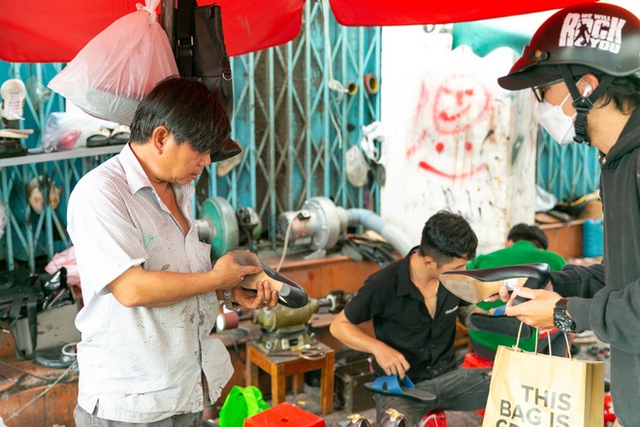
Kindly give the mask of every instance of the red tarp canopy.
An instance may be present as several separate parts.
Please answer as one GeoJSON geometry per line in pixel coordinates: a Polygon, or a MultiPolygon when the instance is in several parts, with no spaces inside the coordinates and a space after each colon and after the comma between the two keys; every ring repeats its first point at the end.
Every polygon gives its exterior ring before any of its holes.
{"type": "MultiPolygon", "coordinates": [[[[69,62],[91,39],[117,19],[136,10],[135,4],[144,0],[2,0],[2,9],[0,13],[0,59],[9,62],[69,62]]],[[[333,13],[339,23],[346,26],[375,26],[449,23],[470,21],[543,11],[596,0],[536,0],[532,1],[472,0],[329,0],[333,13]]],[[[222,7],[225,39],[229,55],[234,56],[271,47],[288,42],[297,36],[300,31],[305,0],[215,0],[222,7]]],[[[199,0],[198,4],[211,4],[214,0],[199,0]]]]}

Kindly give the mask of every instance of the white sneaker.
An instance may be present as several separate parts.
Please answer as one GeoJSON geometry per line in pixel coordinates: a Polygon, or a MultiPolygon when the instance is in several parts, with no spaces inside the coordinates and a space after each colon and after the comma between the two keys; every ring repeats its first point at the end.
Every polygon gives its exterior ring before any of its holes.
{"type": "Polygon", "coordinates": [[[3,100],[2,107],[2,116],[7,120],[23,120],[23,108],[26,95],[26,86],[20,79],[9,79],[3,83],[0,89],[0,94],[3,100]]]}

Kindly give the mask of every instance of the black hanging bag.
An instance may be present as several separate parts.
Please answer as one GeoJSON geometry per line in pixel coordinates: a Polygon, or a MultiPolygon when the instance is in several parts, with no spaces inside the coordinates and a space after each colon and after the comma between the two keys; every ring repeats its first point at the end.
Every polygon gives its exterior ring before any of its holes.
{"type": "MultiPolygon", "coordinates": [[[[220,5],[215,4],[204,6],[197,6],[196,0],[179,0],[176,15],[176,58],[180,75],[184,77],[193,77],[205,84],[211,93],[215,95],[222,104],[230,121],[233,114],[233,92],[232,71],[224,40],[220,5]]],[[[239,154],[242,150],[240,146],[230,138],[226,145],[219,151],[211,155],[212,162],[221,161],[239,154]]]]}

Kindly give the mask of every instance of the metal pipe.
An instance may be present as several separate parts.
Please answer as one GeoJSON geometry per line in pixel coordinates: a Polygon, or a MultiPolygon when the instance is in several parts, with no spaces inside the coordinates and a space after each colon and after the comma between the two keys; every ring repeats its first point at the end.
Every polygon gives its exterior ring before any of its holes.
{"type": "Polygon", "coordinates": [[[385,222],[380,216],[369,210],[354,208],[347,210],[348,222],[348,226],[354,226],[361,225],[365,228],[371,229],[379,234],[389,243],[404,257],[411,249],[415,245],[402,229],[395,225],[385,222]]]}

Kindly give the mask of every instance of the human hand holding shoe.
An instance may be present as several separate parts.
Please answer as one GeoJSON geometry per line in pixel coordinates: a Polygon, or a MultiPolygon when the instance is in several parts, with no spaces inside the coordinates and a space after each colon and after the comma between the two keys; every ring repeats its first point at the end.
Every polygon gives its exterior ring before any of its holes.
{"type": "Polygon", "coordinates": [[[397,374],[401,381],[410,367],[410,366],[403,354],[389,346],[379,341],[379,345],[374,348],[373,354],[378,364],[384,371],[386,375],[392,375],[397,374]]]}
{"type": "MultiPolygon", "coordinates": [[[[484,301],[487,302],[491,302],[496,301],[499,299],[504,302],[508,302],[512,296],[512,292],[507,286],[503,285],[499,288],[499,293],[491,296],[484,301]]],[[[553,292],[553,284],[550,279],[547,284],[544,286],[543,290],[553,292]]]]}
{"type": "MultiPolygon", "coordinates": [[[[509,316],[515,316],[521,321],[530,326],[540,329],[541,331],[554,329],[554,320],[553,315],[556,302],[562,297],[555,292],[544,290],[537,290],[521,287],[523,288],[515,288],[511,296],[506,305],[505,314],[509,316]],[[513,300],[519,296],[529,300],[513,306],[513,300]]],[[[502,288],[499,294],[503,295],[502,288]]]]}
{"type": "MultiPolygon", "coordinates": [[[[211,272],[216,275],[217,289],[231,289],[237,286],[244,280],[245,276],[254,275],[262,272],[262,268],[254,265],[241,265],[236,261],[234,252],[229,252],[216,261],[211,272]]],[[[257,257],[249,252],[245,251],[250,254],[257,259],[257,257]]]]}
{"type": "Polygon", "coordinates": [[[231,296],[232,300],[244,307],[251,309],[258,309],[270,307],[274,307],[278,302],[278,292],[272,289],[269,281],[261,281],[256,283],[256,293],[248,291],[239,286],[234,287],[231,291],[231,296]]]}

